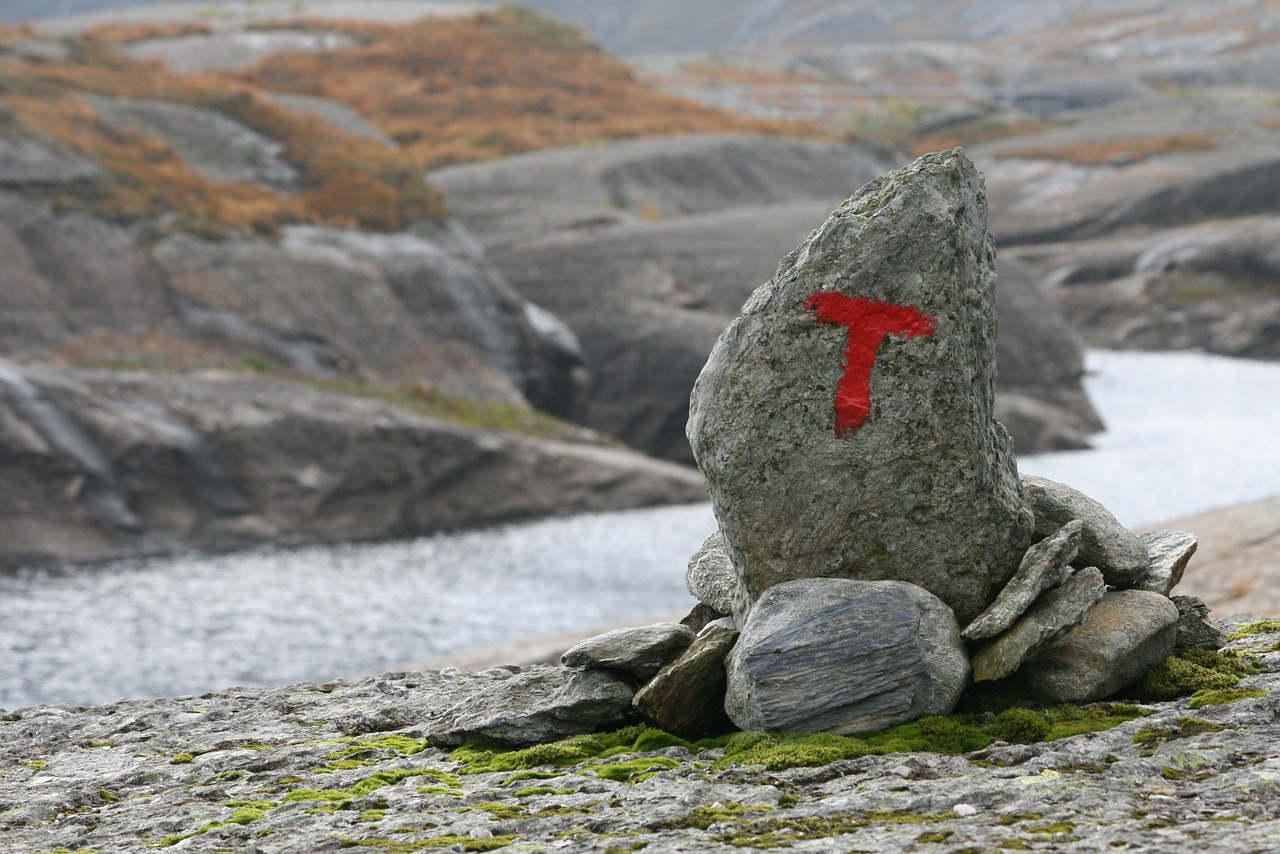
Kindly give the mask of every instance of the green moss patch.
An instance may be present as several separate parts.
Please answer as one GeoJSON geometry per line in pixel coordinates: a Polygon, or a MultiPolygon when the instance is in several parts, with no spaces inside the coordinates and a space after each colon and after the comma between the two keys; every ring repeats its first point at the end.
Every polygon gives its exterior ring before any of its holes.
{"type": "Polygon", "coordinates": [[[930,716],[878,732],[856,735],[738,733],[727,739],[724,758],[716,763],[720,770],[732,763],[763,765],[771,770],[828,764],[835,761],[869,755],[924,751],[956,755],[983,748],[995,740],[1022,742],[1047,741],[1110,728],[1144,715],[1139,707],[1127,704],[1099,703],[1085,708],[1069,705],[1058,706],[1042,711],[1023,708],[1011,708],[993,716],[977,712],[948,716],[930,716]]]}
{"type": "Polygon", "coordinates": [[[954,813],[932,814],[897,813],[876,811],[861,816],[843,815],[830,817],[808,816],[795,816],[746,819],[740,822],[732,829],[714,837],[715,841],[739,847],[752,848],[767,848],[789,847],[798,841],[827,838],[853,833],[867,827],[877,825],[925,825],[958,818],[954,813]]]}
{"type": "Polygon", "coordinates": [[[1221,731],[1226,728],[1221,724],[1192,717],[1182,717],[1174,727],[1141,727],[1133,738],[1133,743],[1154,745],[1172,740],[1221,731]]]}
{"type": "Polygon", "coordinates": [[[1234,632],[1229,635],[1228,639],[1233,641],[1256,635],[1280,633],[1280,620],[1274,619],[1265,619],[1242,625],[1234,632]]]}
{"type": "Polygon", "coordinates": [[[517,840],[512,836],[496,836],[488,838],[476,839],[455,835],[447,835],[427,838],[420,840],[394,840],[382,838],[348,839],[342,841],[342,847],[365,847],[398,854],[405,854],[425,850],[447,848],[461,845],[465,851],[482,852],[496,850],[510,845],[517,840]]]}
{"type": "Polygon", "coordinates": [[[412,777],[429,777],[445,783],[456,783],[456,776],[430,768],[417,769],[393,769],[373,774],[344,789],[299,789],[289,792],[283,799],[287,802],[304,802],[315,801],[342,802],[367,795],[383,787],[395,784],[412,777]]]}
{"type": "Polygon", "coordinates": [[[1151,670],[1142,680],[1137,693],[1140,698],[1150,701],[1170,700],[1195,694],[1200,691],[1234,688],[1244,676],[1264,671],[1251,658],[1234,651],[1216,651],[1191,648],[1179,652],[1151,670]]]}
{"type": "MultiPolygon", "coordinates": [[[[638,724],[612,732],[576,736],[556,742],[512,750],[474,744],[455,749],[450,755],[451,760],[462,765],[461,773],[470,774],[505,771],[526,771],[544,766],[568,767],[591,760],[660,749],[673,746],[681,746],[694,750],[716,745],[715,740],[692,743],[656,729],[638,724]]],[[[507,780],[508,784],[518,779],[530,779],[532,775],[516,775],[507,780]]]]}
{"type": "Polygon", "coordinates": [[[1221,689],[1204,689],[1196,692],[1188,703],[1188,707],[1193,710],[1209,706],[1227,705],[1245,699],[1257,698],[1265,696],[1267,692],[1261,689],[1236,687],[1221,689]]]}

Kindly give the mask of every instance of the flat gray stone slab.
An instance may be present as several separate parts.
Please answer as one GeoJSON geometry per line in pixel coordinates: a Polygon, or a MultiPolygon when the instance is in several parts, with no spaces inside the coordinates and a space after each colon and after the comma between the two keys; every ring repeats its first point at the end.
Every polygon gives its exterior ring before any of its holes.
{"type": "Polygon", "coordinates": [[[1084,522],[1073,519],[1052,535],[1029,549],[1014,576],[999,594],[995,602],[990,606],[961,633],[967,640],[978,640],[993,637],[1009,629],[1014,623],[1043,592],[1067,579],[1071,572],[1069,563],[1076,558],[1084,522]]]}
{"type": "Polygon", "coordinates": [[[1103,597],[1106,589],[1100,570],[1087,568],[1077,572],[1060,585],[1042,594],[1011,628],[980,649],[971,660],[974,682],[995,680],[1011,675],[1027,660],[1065,632],[1083,621],[1092,607],[1103,597]]]}
{"type": "Polygon", "coordinates": [[[1169,595],[1181,580],[1188,564],[1198,547],[1198,539],[1195,534],[1181,531],[1159,530],[1139,534],[1140,541],[1147,550],[1150,560],[1150,568],[1133,588],[1169,595]]]}
{"type": "Polygon", "coordinates": [[[569,667],[588,667],[620,669],[631,673],[641,680],[648,679],[673,660],[693,642],[695,635],[691,629],[681,624],[664,622],[642,627],[617,629],[598,636],[580,641],[561,656],[561,663],[569,667]]]}

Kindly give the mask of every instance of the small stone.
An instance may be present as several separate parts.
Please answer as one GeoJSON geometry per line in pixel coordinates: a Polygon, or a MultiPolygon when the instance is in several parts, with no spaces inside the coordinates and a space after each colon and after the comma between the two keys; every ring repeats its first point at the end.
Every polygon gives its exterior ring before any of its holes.
{"type": "Polygon", "coordinates": [[[1202,600],[1193,596],[1173,596],[1171,600],[1179,612],[1175,645],[1175,651],[1193,647],[1214,650],[1218,650],[1225,646],[1228,640],[1227,634],[1208,620],[1210,609],[1202,600]]]}
{"type": "Polygon", "coordinates": [[[1021,491],[1009,437],[994,415],[996,315],[995,256],[982,177],[961,149],[930,154],[861,188],[782,261],[774,277],[755,291],[716,344],[692,391],[687,433],[740,583],[734,591],[733,613],[742,625],[753,602],[778,583],[809,577],[905,581],[924,587],[944,602],[967,624],[985,608],[1013,574],[1031,541],[1033,521],[1021,491]]]}
{"type": "Polygon", "coordinates": [[[1103,699],[1139,679],[1149,670],[1169,657],[1173,652],[1178,616],[1178,610],[1168,598],[1148,591],[1122,590],[1108,593],[1090,610],[1084,622],[1050,645],[1040,654],[1020,667],[1018,676],[1025,688],[1038,697],[1055,703],[1088,702],[1103,699]]]}
{"type": "Polygon", "coordinates": [[[643,627],[618,629],[577,643],[561,656],[561,663],[568,667],[586,667],[620,669],[631,673],[642,681],[651,677],[688,647],[695,637],[694,632],[686,626],[676,623],[659,623],[643,627]]]}
{"type": "Polygon", "coordinates": [[[1052,535],[1034,545],[1028,550],[1015,574],[990,606],[961,633],[967,640],[978,640],[993,637],[1007,630],[1043,592],[1067,579],[1070,574],[1070,564],[1075,558],[1080,544],[1083,524],[1080,520],[1071,520],[1052,535]]]}
{"type": "Polygon", "coordinates": [[[972,658],[973,678],[975,682],[999,679],[1014,673],[1023,663],[1065,632],[1083,621],[1092,607],[1102,598],[1107,590],[1101,572],[1095,568],[1087,568],[1077,572],[1060,585],[1045,592],[1009,630],[980,649],[972,658]]]}
{"type": "Polygon", "coordinates": [[[1198,538],[1193,534],[1181,531],[1161,530],[1141,533],[1139,538],[1149,554],[1151,565],[1147,573],[1134,585],[1133,589],[1146,590],[1168,596],[1181,580],[1185,569],[1198,547],[1198,538]]]}
{"type": "Polygon", "coordinates": [[[733,592],[739,583],[732,562],[726,549],[723,533],[718,530],[705,540],[699,549],[688,561],[685,578],[687,588],[694,597],[721,614],[728,614],[733,612],[733,592]]]}
{"type": "Polygon", "coordinates": [[[633,705],[660,729],[683,737],[697,737],[726,728],[728,721],[724,712],[725,684],[725,661],[739,635],[731,619],[715,621],[704,628],[691,645],[673,662],[665,667],[635,695],[633,705]]]}
{"type": "Polygon", "coordinates": [[[1127,529],[1100,503],[1070,487],[1045,478],[1023,475],[1022,482],[1026,497],[1035,515],[1035,537],[1048,536],[1073,519],[1083,520],[1084,524],[1080,547],[1073,565],[1080,567],[1095,566],[1101,570],[1108,585],[1121,588],[1130,587],[1145,575],[1151,563],[1146,547],[1138,537],[1127,529]]]}
{"type": "Polygon", "coordinates": [[[943,602],[923,589],[906,582],[811,578],[785,582],[770,588],[754,607],[727,662],[728,687],[724,707],[735,725],[744,730],[851,733],[880,729],[931,714],[951,712],[969,678],[969,662],[953,613],[943,602]]]}
{"type": "Polygon", "coordinates": [[[542,743],[595,731],[603,727],[621,723],[630,711],[634,692],[625,679],[610,671],[595,669],[570,670],[557,667],[537,667],[494,682],[446,711],[426,727],[427,736],[432,743],[444,746],[457,746],[470,741],[495,741],[515,746],[542,743]]]}
{"type": "Polygon", "coordinates": [[[681,624],[687,627],[696,634],[700,632],[709,624],[727,616],[727,613],[719,612],[702,602],[698,602],[686,616],[680,620],[681,624]]]}

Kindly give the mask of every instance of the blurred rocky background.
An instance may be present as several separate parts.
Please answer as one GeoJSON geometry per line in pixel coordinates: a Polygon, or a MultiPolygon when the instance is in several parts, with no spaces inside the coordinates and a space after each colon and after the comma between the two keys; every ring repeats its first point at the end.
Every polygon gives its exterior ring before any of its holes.
{"type": "Polygon", "coordinates": [[[1082,347],[1186,349],[1268,360],[1280,354],[1280,2],[1013,0],[1006,2],[790,2],[532,0],[526,8],[469,2],[28,2],[10,0],[0,17],[0,377],[0,562],[96,557],[183,548],[384,538],[576,510],[702,499],[684,434],[690,388],[716,336],[785,255],[861,184],[926,152],[962,145],[985,174],[1000,263],[999,413],[1021,453],[1083,447],[1102,425],[1082,390],[1082,347]]]}

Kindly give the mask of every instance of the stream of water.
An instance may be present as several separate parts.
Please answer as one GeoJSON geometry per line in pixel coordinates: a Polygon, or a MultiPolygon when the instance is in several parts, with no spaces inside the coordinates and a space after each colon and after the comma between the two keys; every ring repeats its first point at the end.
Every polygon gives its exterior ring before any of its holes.
{"type": "MultiPolygon", "coordinates": [[[[59,702],[86,704],[116,699],[200,693],[235,685],[261,685],[357,676],[452,652],[500,644],[519,638],[678,611],[694,603],[683,587],[684,563],[716,525],[708,504],[588,515],[403,542],[128,561],[87,568],[31,570],[0,576],[0,708],[59,702]]],[[[1280,493],[1280,365],[1197,355],[1090,352],[1088,389],[1110,430],[1098,437],[1096,450],[1024,458],[1021,469],[1068,483],[1105,503],[1124,523],[1134,526],[1280,493]]]]}

